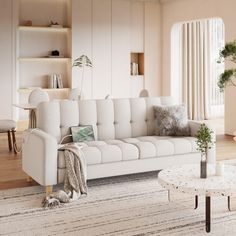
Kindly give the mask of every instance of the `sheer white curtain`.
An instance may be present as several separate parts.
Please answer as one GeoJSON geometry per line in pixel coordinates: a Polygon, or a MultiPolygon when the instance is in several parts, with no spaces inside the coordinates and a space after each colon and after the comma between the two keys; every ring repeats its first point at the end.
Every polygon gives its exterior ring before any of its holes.
{"type": "MultiPolygon", "coordinates": [[[[217,18],[213,18],[182,23],[180,23],[179,32],[180,32],[178,36],[180,40],[179,60],[179,82],[181,85],[181,92],[182,102],[187,105],[188,111],[188,115],[190,119],[199,120],[209,119],[216,116],[218,117],[223,115],[223,96],[219,91],[217,84],[218,77],[224,68],[222,64],[218,64],[217,60],[219,56],[219,50],[224,46],[224,28],[223,21],[217,18]]],[[[175,55],[173,58],[177,58],[175,55]]]]}
{"type": "Polygon", "coordinates": [[[208,118],[209,110],[209,87],[210,69],[209,71],[210,63],[210,53],[209,46],[210,34],[209,23],[208,19],[203,21],[197,21],[184,23],[182,27],[182,76],[183,80],[182,85],[183,86],[182,93],[183,102],[187,105],[188,111],[188,115],[190,119],[199,120],[203,120],[208,118]]]}
{"type": "Polygon", "coordinates": [[[224,24],[222,20],[218,18],[217,18],[209,20],[210,26],[210,49],[211,53],[210,62],[210,103],[209,114],[210,118],[216,118],[223,117],[224,115],[224,93],[221,93],[217,85],[217,82],[220,74],[223,73],[224,69],[224,64],[222,63],[216,63],[219,58],[219,52],[224,46],[225,42],[224,37],[225,39],[224,32],[224,24]]]}

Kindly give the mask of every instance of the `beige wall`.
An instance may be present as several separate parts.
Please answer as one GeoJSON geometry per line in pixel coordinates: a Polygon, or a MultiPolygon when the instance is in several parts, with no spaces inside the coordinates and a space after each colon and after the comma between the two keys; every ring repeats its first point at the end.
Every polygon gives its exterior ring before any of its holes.
{"type": "Polygon", "coordinates": [[[170,63],[171,61],[170,42],[171,29],[173,25],[178,22],[199,19],[205,18],[218,17],[222,18],[225,24],[225,40],[228,41],[236,39],[236,29],[235,25],[236,19],[236,0],[163,0],[162,11],[162,17],[163,27],[162,40],[163,44],[162,51],[162,87],[163,95],[170,95],[170,63]]]}
{"type": "Polygon", "coordinates": [[[13,54],[12,49],[12,16],[11,18],[12,12],[12,1],[8,0],[0,0],[0,53],[1,51],[0,58],[0,105],[1,109],[0,110],[0,119],[8,119],[12,117],[12,84],[13,78],[12,67],[13,57],[12,59],[13,54]]]}

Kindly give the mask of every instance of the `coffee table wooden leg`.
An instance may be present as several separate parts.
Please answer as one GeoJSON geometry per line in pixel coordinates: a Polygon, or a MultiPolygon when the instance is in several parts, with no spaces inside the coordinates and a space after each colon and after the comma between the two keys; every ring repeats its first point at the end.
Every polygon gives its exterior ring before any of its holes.
{"type": "Polygon", "coordinates": [[[197,209],[198,207],[198,195],[195,195],[195,208],[193,209],[197,209]]]}
{"type": "Polygon", "coordinates": [[[228,210],[231,211],[230,200],[230,196],[228,196],[228,210]]]}
{"type": "Polygon", "coordinates": [[[206,232],[210,232],[211,228],[211,200],[210,196],[206,196],[205,208],[206,220],[206,232]]]}

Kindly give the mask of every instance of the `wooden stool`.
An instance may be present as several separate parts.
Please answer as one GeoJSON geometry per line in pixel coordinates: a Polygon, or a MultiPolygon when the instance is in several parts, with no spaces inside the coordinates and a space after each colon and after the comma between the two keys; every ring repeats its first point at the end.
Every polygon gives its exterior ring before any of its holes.
{"type": "Polygon", "coordinates": [[[16,140],[15,136],[16,128],[16,122],[12,120],[0,120],[0,133],[8,133],[8,143],[9,149],[11,152],[13,148],[15,154],[17,154],[16,149],[16,140]]]}

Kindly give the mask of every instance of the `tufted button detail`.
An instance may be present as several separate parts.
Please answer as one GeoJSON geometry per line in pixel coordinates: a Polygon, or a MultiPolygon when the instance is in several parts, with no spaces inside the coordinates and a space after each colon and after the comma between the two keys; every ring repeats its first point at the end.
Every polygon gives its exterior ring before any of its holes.
{"type": "Polygon", "coordinates": [[[114,125],[118,123],[116,122],[115,120],[113,123],[114,125]]]}
{"type": "Polygon", "coordinates": [[[146,122],[149,120],[146,118],[145,121],[146,122]]]}
{"type": "Polygon", "coordinates": [[[130,123],[133,123],[132,119],[131,121],[130,119],[130,123]]]}

